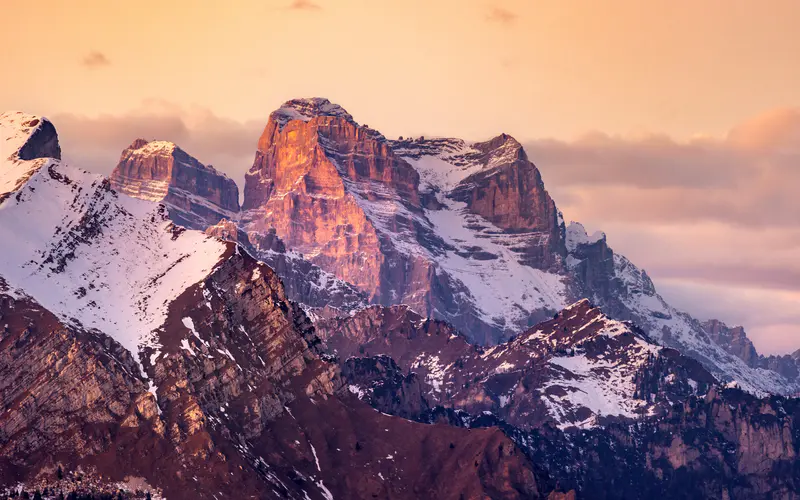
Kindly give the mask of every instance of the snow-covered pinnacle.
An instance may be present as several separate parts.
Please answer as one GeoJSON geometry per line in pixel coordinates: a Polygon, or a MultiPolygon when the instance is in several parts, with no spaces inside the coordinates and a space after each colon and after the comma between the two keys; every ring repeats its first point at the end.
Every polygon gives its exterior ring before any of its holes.
{"type": "Polygon", "coordinates": [[[55,127],[45,118],[20,112],[5,112],[0,115],[0,203],[19,188],[40,168],[47,163],[47,158],[59,159],[61,154],[55,127]]]}
{"type": "Polygon", "coordinates": [[[487,156],[485,161],[487,169],[490,169],[510,164],[518,160],[527,161],[527,157],[521,144],[514,138],[507,134],[503,133],[489,140],[473,144],[474,148],[486,154],[487,156]]]}
{"type": "Polygon", "coordinates": [[[343,108],[337,104],[331,103],[328,99],[316,97],[312,98],[306,98],[294,99],[286,102],[278,109],[271,114],[270,118],[278,124],[279,129],[282,129],[284,125],[290,121],[295,120],[308,121],[318,116],[332,116],[344,118],[346,121],[354,122],[353,117],[343,108]]]}
{"type": "Polygon", "coordinates": [[[17,111],[0,113],[0,159],[4,160],[15,156],[21,160],[32,160],[38,158],[53,158],[60,159],[61,153],[55,128],[51,122],[46,118],[17,111]]]}
{"type": "Polygon", "coordinates": [[[606,239],[605,233],[601,231],[595,231],[592,235],[588,235],[583,225],[579,222],[571,221],[566,230],[566,246],[568,251],[572,252],[576,250],[579,245],[584,245],[593,244],[606,239]]]}

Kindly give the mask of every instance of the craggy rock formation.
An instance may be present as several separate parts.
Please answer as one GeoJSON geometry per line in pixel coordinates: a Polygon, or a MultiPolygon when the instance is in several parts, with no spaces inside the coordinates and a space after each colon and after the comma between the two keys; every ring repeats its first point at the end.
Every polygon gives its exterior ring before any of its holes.
{"type": "Polygon", "coordinates": [[[346,363],[345,375],[352,390],[381,410],[407,416],[424,407],[447,406],[475,414],[489,412],[520,428],[535,428],[545,425],[590,427],[604,422],[664,414],[669,406],[690,396],[704,393],[716,380],[696,362],[672,350],[659,347],[633,326],[611,320],[584,300],[567,308],[550,321],[542,323],[506,343],[486,349],[473,346],[446,324],[422,318],[403,307],[373,307],[347,318],[321,321],[316,325],[329,350],[346,363]],[[415,377],[408,380],[396,376],[392,363],[372,356],[384,356],[395,361],[403,377],[415,377]],[[423,403],[417,400],[414,383],[422,382],[423,403]],[[353,357],[367,358],[371,361],[354,362],[353,357]],[[385,394],[393,391],[397,396],[394,400],[385,394]]]}
{"type": "MultiPolygon", "coordinates": [[[[575,491],[578,498],[728,498],[735,499],[800,498],[800,423],[800,400],[782,397],[758,399],[738,389],[718,387],[712,377],[696,363],[666,349],[630,375],[635,386],[633,399],[661,400],[658,410],[645,412],[629,420],[606,416],[581,429],[564,425],[570,413],[557,413],[561,419],[551,418],[532,428],[512,410],[525,398],[524,391],[516,390],[504,406],[485,401],[496,396],[490,391],[506,382],[499,377],[519,378],[519,365],[481,371],[468,355],[452,361],[459,339],[447,335],[447,327],[411,316],[403,310],[373,308],[353,318],[353,324],[327,331],[329,344],[339,347],[339,354],[354,354],[342,362],[350,391],[382,412],[391,413],[431,424],[472,428],[500,427],[534,463],[541,491],[575,491]],[[466,403],[458,389],[439,400],[436,387],[448,388],[449,380],[468,380],[483,388],[483,394],[466,403]],[[433,353],[447,366],[430,369],[431,363],[410,363],[420,351],[433,353]],[[398,363],[384,353],[393,353],[398,363]]],[[[579,327],[588,311],[580,304],[575,312],[565,311],[551,323],[537,326],[536,339],[559,354],[554,359],[577,359],[565,342],[571,336],[579,337],[578,349],[603,360],[584,381],[614,373],[623,374],[633,358],[634,343],[622,342],[616,349],[612,338],[597,335],[596,321],[579,327]]],[[[510,364],[521,356],[546,357],[523,348],[531,339],[524,334],[509,345],[501,345],[477,354],[491,367],[498,361],[510,364]]],[[[541,396],[545,399],[565,393],[572,378],[562,378],[541,396]]],[[[601,400],[612,401],[615,394],[611,387],[593,386],[601,400]]],[[[521,386],[527,389],[547,376],[541,369],[537,379],[523,376],[521,386]]],[[[617,388],[627,383],[624,377],[612,377],[617,388]]]]}
{"type": "Polygon", "coordinates": [[[175,222],[190,228],[203,230],[209,225],[215,224],[224,218],[235,217],[239,210],[238,189],[234,181],[212,167],[204,165],[172,143],[163,141],[148,142],[143,139],[136,139],[122,154],[120,160],[110,177],[112,188],[127,195],[164,203],[169,209],[170,215],[175,222]]]}
{"type": "MultiPolygon", "coordinates": [[[[604,233],[589,236],[579,223],[565,225],[536,168],[517,141],[504,133],[486,142],[470,143],[457,139],[427,138],[387,140],[379,132],[357,123],[342,107],[320,98],[291,100],[272,113],[258,144],[255,161],[246,179],[243,213],[212,209],[216,200],[187,194],[190,204],[167,203],[174,222],[236,238],[253,255],[272,266],[285,281],[290,298],[299,301],[313,318],[347,314],[370,303],[386,305],[406,304],[422,314],[451,323],[473,342],[491,346],[523,331],[584,296],[589,298],[614,319],[634,322],[656,341],[697,359],[720,380],[734,380],[754,394],[799,392],[800,386],[789,357],[751,365],[712,342],[698,321],[668,305],[658,294],[648,274],[610,248],[604,233]],[[221,215],[236,228],[217,228],[221,215]]],[[[155,183],[131,181],[127,193],[143,198],[154,196],[148,191],[155,183]]],[[[157,189],[185,192],[179,179],[172,179],[157,189]]],[[[154,145],[135,143],[132,150],[154,150],[154,145]]],[[[152,162],[148,153],[138,163],[152,162]]]]}
{"type": "Polygon", "coordinates": [[[61,159],[61,151],[59,142],[55,127],[47,118],[33,118],[26,121],[23,126],[31,129],[30,133],[30,137],[19,150],[18,155],[21,160],[32,160],[40,158],[50,158],[61,159]]]}
{"type": "Polygon", "coordinates": [[[426,413],[420,420],[473,428],[500,426],[537,465],[548,478],[562,490],[575,490],[578,498],[595,499],[618,498],[796,499],[800,497],[800,462],[797,458],[800,448],[798,419],[800,412],[799,400],[777,397],[759,400],[736,389],[711,390],[706,396],[675,404],[665,416],[640,422],[635,425],[612,424],[599,428],[563,433],[551,428],[523,431],[487,414],[473,416],[466,413],[438,407],[426,413]]]}
{"type": "Polygon", "coordinates": [[[701,325],[712,340],[726,351],[742,360],[749,366],[755,368],[760,368],[777,372],[788,380],[796,382],[800,381],[800,349],[790,355],[775,356],[777,355],[764,356],[758,353],[742,326],[730,327],[717,319],[707,320],[701,325]]]}
{"type": "Polygon", "coordinates": [[[757,366],[759,355],[754,346],[746,334],[743,327],[729,327],[721,321],[712,319],[702,323],[703,327],[713,341],[722,347],[728,352],[736,356],[744,361],[750,366],[757,366]]]}
{"type": "Polygon", "coordinates": [[[308,256],[312,262],[366,291],[372,297],[380,294],[381,269],[384,259],[375,227],[358,204],[351,191],[374,197],[371,201],[379,203],[383,197],[401,197],[410,209],[419,204],[417,193],[418,175],[409,165],[395,158],[385,139],[376,132],[357,125],[344,110],[324,100],[290,101],[272,115],[259,141],[255,162],[246,178],[244,210],[255,209],[248,230],[275,228],[279,236],[292,248],[308,256]]]}
{"type": "MultiPolygon", "coordinates": [[[[432,289],[441,287],[449,297],[453,294],[435,273],[432,262],[422,256],[405,252],[404,241],[433,240],[429,228],[417,223],[416,218],[424,217],[418,192],[419,175],[409,164],[394,155],[388,141],[376,131],[359,125],[342,108],[323,99],[291,100],[272,114],[259,142],[254,164],[246,178],[242,225],[249,236],[273,230],[288,246],[322,269],[362,291],[370,301],[385,303],[405,302],[425,311],[433,309],[432,289]],[[395,234],[403,234],[400,239],[393,238],[395,234]]],[[[251,236],[256,252],[261,252],[260,242],[251,236]]]]}
{"type": "Polygon", "coordinates": [[[784,368],[777,368],[778,363],[749,365],[734,353],[728,351],[713,341],[701,323],[687,314],[672,307],[659,295],[653,282],[645,271],[637,267],[624,256],[614,253],[607,243],[606,235],[600,232],[589,236],[581,224],[573,222],[566,228],[567,266],[574,279],[572,292],[589,298],[612,318],[633,322],[655,340],[665,346],[673,348],[697,360],[717,378],[723,381],[736,381],[744,390],[759,395],[775,393],[792,395],[798,392],[800,381],[784,368]]]}
{"type": "Polygon", "coordinates": [[[60,159],[61,153],[59,142],[55,129],[51,122],[45,118],[18,112],[2,112],[0,116],[0,203],[19,188],[40,168],[48,162],[49,158],[60,159]]]}
{"type": "Polygon", "coordinates": [[[15,154],[0,163],[0,180],[14,186],[23,175],[22,185],[1,203],[0,233],[35,231],[37,238],[6,239],[0,255],[0,382],[0,491],[30,485],[60,485],[61,477],[86,478],[93,491],[112,491],[134,481],[172,499],[242,497],[293,499],[366,498],[537,498],[541,494],[531,463],[498,428],[476,431],[417,423],[377,413],[345,389],[337,366],[321,357],[313,327],[301,308],[288,300],[277,274],[238,247],[178,226],[167,220],[164,208],[117,194],[104,179],[55,160],[22,160],[15,154]],[[19,226],[20,212],[29,217],[19,226]]]}
{"type": "Polygon", "coordinates": [[[484,166],[481,170],[463,179],[451,193],[452,199],[466,203],[469,210],[483,217],[496,226],[509,232],[524,233],[537,233],[542,236],[538,239],[530,239],[527,246],[521,253],[521,262],[536,268],[558,270],[565,255],[563,230],[555,204],[545,189],[539,170],[531,163],[521,145],[513,137],[503,134],[488,141],[471,145],[478,152],[472,160],[484,166]]]}
{"type": "MultiPolygon", "coordinates": [[[[456,250],[438,236],[435,227],[425,209],[438,206],[435,197],[420,188],[420,173],[395,152],[396,145],[376,131],[356,123],[342,108],[323,99],[301,99],[288,102],[272,114],[260,139],[254,164],[246,178],[242,225],[248,234],[273,230],[290,247],[315,264],[365,292],[372,302],[384,304],[402,303],[456,323],[482,342],[493,342],[514,328],[503,319],[492,319],[471,296],[471,287],[444,269],[438,259],[444,252],[456,250]]],[[[545,268],[558,267],[563,251],[554,204],[544,190],[539,174],[514,140],[502,135],[501,140],[478,144],[469,159],[475,165],[498,174],[482,174],[488,184],[481,190],[498,194],[493,213],[486,216],[502,231],[536,233],[515,250],[515,258],[545,268]],[[525,204],[520,215],[510,214],[525,204]],[[555,254],[549,251],[551,242],[557,250],[555,254]],[[528,206],[533,201],[539,203],[538,207],[528,206]]],[[[488,210],[483,194],[476,191],[473,202],[476,217],[488,210]]],[[[513,316],[525,326],[545,316],[526,313],[513,316]]],[[[496,254],[465,249],[463,255],[473,255],[477,259],[497,259],[496,254]]],[[[478,174],[469,181],[480,182],[478,174]]]]}
{"type": "Polygon", "coordinates": [[[360,399],[383,412],[409,419],[416,419],[430,408],[425,393],[428,387],[415,372],[404,374],[403,370],[388,356],[379,355],[374,357],[350,357],[341,365],[343,378],[350,383],[347,388],[360,399]],[[365,391],[362,387],[369,388],[365,391]]]}
{"type": "Polygon", "coordinates": [[[56,463],[66,470],[89,469],[111,481],[121,481],[128,476],[143,477],[170,498],[213,498],[213,494],[254,495],[263,498],[324,498],[330,493],[343,498],[372,498],[373,494],[411,499],[435,493],[446,498],[487,494],[493,498],[533,498],[539,494],[530,463],[500,431],[487,429],[476,434],[447,426],[426,426],[378,414],[345,393],[342,398],[334,395],[341,385],[335,367],[316,356],[316,339],[304,314],[286,300],[277,277],[265,266],[234,252],[207,280],[185,291],[171,306],[168,318],[152,344],[140,352],[148,379],[143,378],[134,359],[114,340],[99,333],[73,331],[29,299],[0,298],[5,329],[0,346],[2,373],[0,411],[2,453],[0,484],[24,483],[40,474],[53,475],[56,463]],[[459,467],[462,462],[475,460],[476,467],[459,467]],[[456,484],[444,478],[460,477],[456,484]],[[454,452],[449,443],[460,444],[454,452]]]}

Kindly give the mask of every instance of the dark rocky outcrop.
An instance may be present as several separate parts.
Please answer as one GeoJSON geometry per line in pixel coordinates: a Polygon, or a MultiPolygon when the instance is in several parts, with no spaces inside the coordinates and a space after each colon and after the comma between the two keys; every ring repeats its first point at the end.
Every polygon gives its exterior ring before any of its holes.
{"type": "Polygon", "coordinates": [[[800,381],[800,350],[790,355],[774,355],[766,356],[759,354],[742,326],[730,327],[718,320],[712,319],[702,323],[704,329],[712,340],[726,351],[742,360],[749,366],[755,368],[760,368],[776,372],[791,381],[796,382],[800,381]]]}
{"type": "Polygon", "coordinates": [[[595,499],[627,498],[784,499],[800,499],[799,425],[800,407],[797,399],[780,398],[756,399],[736,389],[712,390],[704,397],[691,399],[674,405],[665,416],[632,425],[611,423],[601,428],[563,432],[550,428],[522,431],[489,414],[475,415],[437,407],[422,416],[422,421],[473,428],[498,426],[519,445],[550,482],[545,488],[577,491],[578,498],[595,499]]]}
{"type": "Polygon", "coordinates": [[[18,152],[20,160],[31,160],[41,158],[48,158],[61,159],[61,149],[55,127],[47,118],[34,118],[25,124],[33,130],[30,137],[18,152]]]}
{"type": "Polygon", "coordinates": [[[376,495],[410,499],[435,495],[444,497],[537,498],[539,490],[529,462],[503,434],[494,428],[475,432],[447,426],[428,426],[376,413],[342,387],[336,366],[319,358],[314,331],[301,309],[287,301],[278,278],[269,268],[232,249],[207,280],[188,289],[170,306],[168,318],[154,340],[156,347],[143,347],[144,375],[131,355],[110,337],[66,326],[29,299],[11,298],[5,284],[0,299],[0,316],[6,325],[0,337],[0,485],[27,484],[58,486],[57,467],[74,476],[79,469],[98,491],[137,477],[169,498],[212,498],[216,495],[268,498],[372,498],[376,495]],[[448,445],[459,442],[457,451],[448,445]]]}

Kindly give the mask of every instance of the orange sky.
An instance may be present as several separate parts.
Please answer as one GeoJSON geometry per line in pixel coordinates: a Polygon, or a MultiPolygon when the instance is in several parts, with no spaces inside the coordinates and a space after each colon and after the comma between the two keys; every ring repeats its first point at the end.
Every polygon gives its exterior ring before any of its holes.
{"type": "Polygon", "coordinates": [[[3,0],[0,61],[5,72],[25,76],[0,79],[0,108],[20,108],[41,113],[120,113],[136,107],[147,98],[159,98],[181,106],[199,105],[234,120],[263,119],[277,104],[291,97],[321,95],[341,103],[365,123],[380,123],[387,135],[422,133],[479,138],[505,131],[521,139],[546,137],[571,138],[592,129],[616,134],[658,131],[685,138],[697,134],[721,135],[734,123],[765,110],[800,103],[800,36],[797,29],[800,7],[798,0],[602,0],[565,1],[415,0],[305,0],[290,8],[294,0],[181,1],[3,0]]]}
{"type": "Polygon", "coordinates": [[[17,109],[52,117],[58,127],[66,158],[108,174],[122,149],[136,137],[174,140],[205,163],[211,162],[241,181],[269,112],[292,97],[324,96],[344,106],[358,121],[388,135],[444,135],[480,140],[506,131],[522,141],[566,217],[607,232],[610,245],[647,270],[668,299],[702,318],[716,316],[731,323],[743,323],[761,351],[787,352],[800,347],[800,221],[800,123],[800,0],[703,0],[288,0],[184,1],[2,0],[0,15],[0,110],[17,109]]]}

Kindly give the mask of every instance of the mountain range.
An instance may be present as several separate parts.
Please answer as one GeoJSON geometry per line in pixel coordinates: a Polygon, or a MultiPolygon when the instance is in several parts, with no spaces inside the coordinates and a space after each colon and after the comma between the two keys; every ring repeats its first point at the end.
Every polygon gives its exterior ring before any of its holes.
{"type": "Polygon", "coordinates": [[[505,134],[477,143],[445,138],[388,139],[326,99],[289,100],[270,115],[246,177],[242,204],[235,181],[169,142],[137,139],[125,150],[109,179],[63,162],[55,126],[45,118],[15,112],[0,114],[0,387],[0,493],[39,490],[179,498],[646,498],[800,498],[799,354],[768,358],[758,354],[743,332],[716,320],[701,322],[665,303],[647,274],[608,246],[605,233],[588,234],[578,222],[567,224],[519,142],[505,134]]]}

